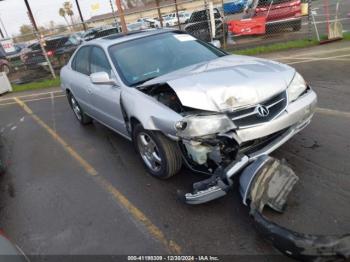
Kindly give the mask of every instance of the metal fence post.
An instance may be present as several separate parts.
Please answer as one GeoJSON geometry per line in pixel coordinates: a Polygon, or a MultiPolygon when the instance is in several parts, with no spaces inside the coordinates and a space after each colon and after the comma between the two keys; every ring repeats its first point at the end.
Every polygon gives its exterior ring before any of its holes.
{"type": "Polygon", "coordinates": [[[157,10],[160,23],[161,28],[163,28],[163,19],[161,15],[160,5],[159,0],[155,0],[156,2],[157,10]]]}
{"type": "Polygon", "coordinates": [[[210,18],[209,9],[209,5],[207,0],[204,0],[204,7],[206,11],[206,16],[208,24],[208,28],[210,40],[211,42],[213,37],[212,35],[212,31],[210,18]]]}
{"type": "Polygon", "coordinates": [[[48,63],[49,69],[53,78],[56,79],[56,75],[52,66],[51,62],[48,57],[47,53],[44,47],[39,33],[38,28],[36,23],[32,12],[28,2],[29,1],[25,0],[25,3],[28,11],[28,15],[34,29],[35,34],[37,39],[38,39],[42,52],[47,63],[48,63]]]}
{"type": "Polygon", "coordinates": [[[114,8],[112,0],[110,0],[110,4],[112,13],[113,15],[114,21],[115,19],[116,26],[118,26],[118,22],[117,17],[116,17],[114,8]]]}
{"type": "Polygon", "coordinates": [[[313,21],[312,16],[313,16],[312,11],[312,0],[308,0],[308,37],[309,41],[312,41],[313,40],[312,25],[313,21]]]}
{"type": "Polygon", "coordinates": [[[174,0],[176,13],[177,20],[178,24],[179,30],[181,30],[181,28],[179,16],[178,11],[177,0],[174,0]]]}

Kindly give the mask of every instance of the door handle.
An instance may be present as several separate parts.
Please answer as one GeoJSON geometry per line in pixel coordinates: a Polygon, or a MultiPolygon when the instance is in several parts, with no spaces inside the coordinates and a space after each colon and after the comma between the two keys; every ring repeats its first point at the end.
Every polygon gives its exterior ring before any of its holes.
{"type": "Polygon", "coordinates": [[[89,88],[88,87],[87,92],[90,96],[92,94],[92,90],[89,88]]]}

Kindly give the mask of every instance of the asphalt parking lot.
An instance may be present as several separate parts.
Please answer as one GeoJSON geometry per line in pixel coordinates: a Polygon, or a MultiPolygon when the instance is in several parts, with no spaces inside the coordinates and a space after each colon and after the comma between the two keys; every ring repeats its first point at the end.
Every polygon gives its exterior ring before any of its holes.
{"type": "MultiPolygon", "coordinates": [[[[200,206],[187,206],[177,199],[177,190],[189,191],[193,182],[203,179],[200,175],[192,173],[184,168],[179,175],[165,182],[153,178],[146,173],[130,142],[97,123],[84,127],[77,122],[63,94],[58,89],[53,92],[42,91],[29,94],[4,95],[0,99],[1,155],[8,168],[7,172],[0,180],[0,228],[28,254],[157,254],[234,255],[256,255],[255,259],[268,261],[263,255],[279,255],[256,231],[248,214],[248,209],[242,205],[238,190],[234,190],[225,198],[200,206]]],[[[301,232],[317,234],[342,234],[350,232],[350,157],[350,47],[349,42],[339,42],[314,48],[263,55],[265,57],[288,63],[299,71],[316,91],[319,97],[319,107],[310,126],[304,130],[273,154],[278,158],[285,158],[293,168],[300,179],[289,199],[287,211],[283,214],[267,213],[270,218],[282,225],[301,232]]]]}

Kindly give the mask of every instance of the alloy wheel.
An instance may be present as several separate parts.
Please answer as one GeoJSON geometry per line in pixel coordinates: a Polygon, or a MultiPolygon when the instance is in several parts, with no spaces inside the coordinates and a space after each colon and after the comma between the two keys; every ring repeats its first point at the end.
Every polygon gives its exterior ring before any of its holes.
{"type": "Polygon", "coordinates": [[[157,145],[156,144],[152,138],[147,134],[143,132],[142,132],[138,134],[137,141],[139,151],[142,158],[144,162],[147,166],[149,168],[154,172],[158,172],[161,168],[162,162],[157,145]]]}

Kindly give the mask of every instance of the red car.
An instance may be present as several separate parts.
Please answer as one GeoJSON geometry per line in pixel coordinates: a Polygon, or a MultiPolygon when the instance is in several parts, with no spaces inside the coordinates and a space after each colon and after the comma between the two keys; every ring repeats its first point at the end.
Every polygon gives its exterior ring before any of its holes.
{"type": "Polygon", "coordinates": [[[255,11],[255,17],[266,17],[266,25],[268,28],[273,26],[274,27],[291,27],[295,31],[299,31],[302,25],[301,4],[301,0],[260,0],[258,5],[255,11]]]}

